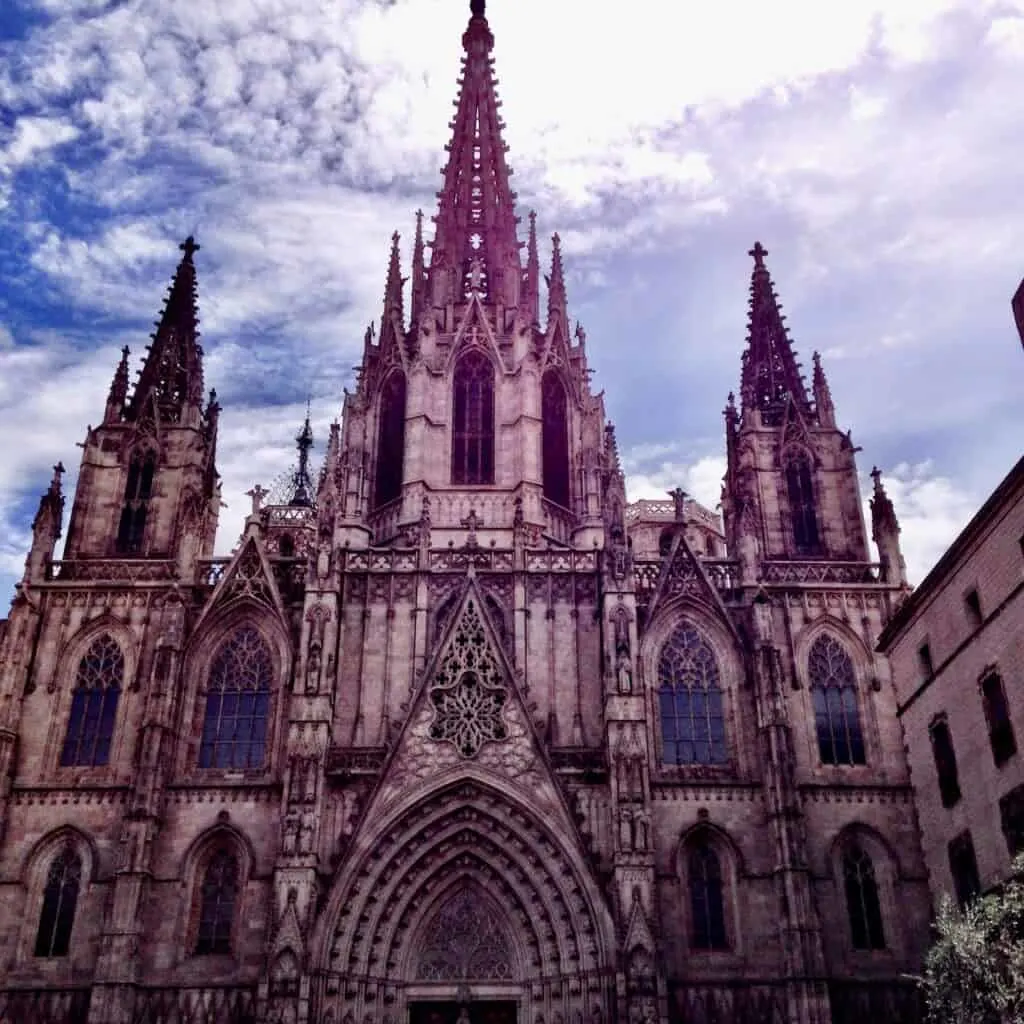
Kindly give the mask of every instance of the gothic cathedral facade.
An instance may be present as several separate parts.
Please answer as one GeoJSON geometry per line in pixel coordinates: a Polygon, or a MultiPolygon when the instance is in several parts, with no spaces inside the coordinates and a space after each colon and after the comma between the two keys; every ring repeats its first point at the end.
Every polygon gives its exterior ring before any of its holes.
{"type": "Polygon", "coordinates": [[[138,382],[130,388],[127,349],[114,377],[102,422],[87,432],[62,558],[54,559],[65,507],[59,466],[37,512],[26,570],[0,638],[0,1020],[107,1023],[260,1022],[299,1024],[615,1024],[619,1022],[913,1022],[918,1010],[905,976],[919,968],[930,904],[892,684],[875,641],[907,589],[894,511],[876,474],[871,523],[881,562],[870,554],[851,439],[840,430],[819,359],[809,388],[801,376],[759,243],[753,250],[750,320],[737,400],[728,398],[722,520],[683,494],[628,505],[614,431],[589,383],[585,333],[571,330],[558,236],[543,283],[533,214],[520,241],[483,2],[474,0],[432,244],[418,215],[408,282],[394,237],[379,331],[367,331],[358,383],[331,432],[319,481],[308,475],[309,423],[300,438],[300,466],[287,499],[268,503],[260,487],[233,555],[213,557],[220,498],[215,459],[219,406],[205,391],[197,328],[196,245],[188,239],[138,382]]]}

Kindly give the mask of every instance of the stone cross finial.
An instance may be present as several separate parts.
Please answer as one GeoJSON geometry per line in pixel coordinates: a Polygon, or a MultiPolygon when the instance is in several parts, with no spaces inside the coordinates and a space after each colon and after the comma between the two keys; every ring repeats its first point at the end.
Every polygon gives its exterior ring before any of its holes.
{"type": "Polygon", "coordinates": [[[193,235],[189,235],[183,243],[179,247],[184,254],[186,259],[191,259],[194,253],[200,250],[201,246],[195,242],[193,235]]]}
{"type": "Polygon", "coordinates": [[[264,499],[270,492],[257,483],[252,489],[246,492],[246,495],[250,497],[252,501],[252,515],[258,515],[261,510],[264,499]]]}
{"type": "Polygon", "coordinates": [[[668,492],[667,492],[673,500],[675,506],[674,510],[676,521],[682,521],[685,517],[685,502],[688,494],[682,488],[678,487],[668,492]]]}
{"type": "Polygon", "coordinates": [[[756,268],[764,268],[764,257],[769,253],[758,240],[754,245],[753,249],[747,253],[754,258],[756,268]]]}

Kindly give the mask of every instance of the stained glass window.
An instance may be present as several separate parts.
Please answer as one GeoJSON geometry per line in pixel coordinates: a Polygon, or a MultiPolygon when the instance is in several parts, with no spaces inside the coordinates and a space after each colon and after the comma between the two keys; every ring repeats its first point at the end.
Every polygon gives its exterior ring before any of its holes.
{"type": "Polygon", "coordinates": [[[723,697],[717,661],[709,644],[691,624],[683,623],[672,635],[661,651],[658,665],[659,701],[663,747],[662,756],[665,763],[681,765],[692,764],[721,764],[727,762],[723,697]]]}
{"type": "Polygon", "coordinates": [[[60,766],[103,766],[108,764],[124,670],[124,657],[118,644],[109,634],[103,634],[93,642],[78,666],[67,729],[60,759],[60,766]]]}
{"type": "Polygon", "coordinates": [[[495,439],[494,378],[493,368],[487,358],[478,351],[470,351],[459,360],[454,374],[454,398],[452,452],[452,484],[492,484],[494,480],[494,443],[495,439]]]}
{"type": "Polygon", "coordinates": [[[142,552],[149,503],[151,498],[156,466],[156,457],[151,451],[143,454],[136,454],[130,461],[116,545],[118,552],[124,554],[135,554],[142,552]]]}
{"type": "Polygon", "coordinates": [[[82,862],[73,849],[68,847],[56,856],[51,864],[43,894],[43,899],[35,948],[35,957],[57,957],[67,955],[75,916],[82,875],[82,862]]]}
{"type": "Polygon", "coordinates": [[[729,948],[725,923],[722,870],[719,857],[706,837],[702,836],[688,844],[687,865],[691,914],[691,947],[700,950],[723,950],[729,948]]]}
{"type": "Polygon", "coordinates": [[[832,635],[823,635],[814,642],[809,655],[808,670],[820,757],[823,764],[866,764],[864,743],[859,717],[856,681],[852,660],[841,644],[832,635]]]}
{"type": "Polygon", "coordinates": [[[195,950],[196,955],[211,954],[227,954],[231,952],[231,934],[238,891],[239,873],[237,858],[229,851],[222,849],[215,853],[206,867],[200,890],[200,908],[195,950]]]}
{"type": "Polygon", "coordinates": [[[885,948],[885,943],[878,887],[872,860],[866,851],[857,843],[850,843],[844,850],[842,863],[846,901],[853,948],[860,950],[879,950],[885,948]]]}
{"type": "Polygon", "coordinates": [[[568,509],[570,502],[570,469],[567,398],[565,389],[556,372],[548,371],[542,378],[542,467],[544,496],[549,500],[568,509]]]}
{"type": "Polygon", "coordinates": [[[273,663],[267,643],[253,626],[243,626],[235,631],[222,646],[214,659],[210,672],[205,715],[199,757],[199,767],[204,768],[229,769],[259,769],[264,765],[273,663]]]}
{"type": "Polygon", "coordinates": [[[795,547],[798,554],[817,554],[820,548],[811,469],[809,461],[805,458],[795,458],[787,464],[785,473],[795,547]]]}
{"type": "Polygon", "coordinates": [[[406,399],[406,379],[403,372],[396,370],[388,376],[381,390],[380,402],[374,503],[376,507],[386,504],[399,496],[401,492],[404,454],[406,399]]]}

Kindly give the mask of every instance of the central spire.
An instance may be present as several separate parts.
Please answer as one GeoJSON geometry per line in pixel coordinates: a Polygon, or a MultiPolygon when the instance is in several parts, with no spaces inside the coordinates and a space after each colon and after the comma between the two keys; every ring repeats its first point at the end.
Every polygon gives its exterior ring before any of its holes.
{"type": "Polygon", "coordinates": [[[469,297],[471,272],[476,274],[477,290],[485,300],[510,307],[517,306],[522,275],[514,205],[515,195],[509,184],[510,173],[505,157],[507,149],[501,134],[504,124],[500,118],[491,53],[495,41],[486,20],[484,0],[472,0],[472,16],[463,37],[464,53],[456,115],[450,125],[454,135],[446,148],[450,156],[443,170],[444,182],[439,201],[430,269],[431,293],[435,306],[461,302],[469,297]]]}

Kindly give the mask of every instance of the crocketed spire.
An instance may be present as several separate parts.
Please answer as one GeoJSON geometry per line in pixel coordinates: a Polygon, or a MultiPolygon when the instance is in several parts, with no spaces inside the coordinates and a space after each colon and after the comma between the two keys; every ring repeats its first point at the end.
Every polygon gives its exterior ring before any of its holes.
{"type": "Polygon", "coordinates": [[[758,408],[766,425],[780,424],[788,397],[792,398],[804,416],[810,415],[810,402],[784,322],[777,296],[764,261],[767,252],[758,241],[749,253],[755,261],[752,277],[748,331],[748,347],[743,357],[741,392],[744,412],[758,408]]]}
{"type": "Polygon", "coordinates": [[[450,124],[452,134],[438,207],[430,270],[434,305],[463,301],[469,294],[472,267],[476,289],[484,299],[511,307],[518,305],[521,271],[514,204],[515,196],[509,185],[510,170],[505,159],[507,148],[501,134],[504,124],[498,113],[499,105],[490,54],[495,41],[484,15],[484,3],[474,0],[471,6],[472,16],[463,37],[464,53],[456,115],[450,124]]]}
{"type": "Polygon", "coordinates": [[[161,417],[168,422],[179,422],[185,419],[186,410],[194,409],[198,420],[201,410],[203,390],[202,350],[199,343],[196,271],[193,257],[200,247],[190,235],[180,247],[183,254],[170,288],[131,401],[126,411],[126,419],[138,419],[152,398],[161,417]]]}

